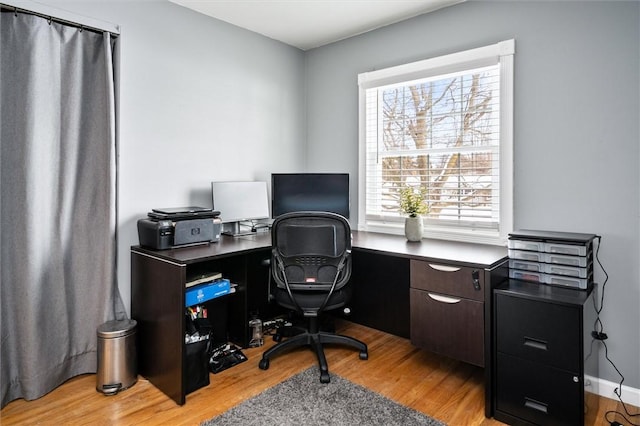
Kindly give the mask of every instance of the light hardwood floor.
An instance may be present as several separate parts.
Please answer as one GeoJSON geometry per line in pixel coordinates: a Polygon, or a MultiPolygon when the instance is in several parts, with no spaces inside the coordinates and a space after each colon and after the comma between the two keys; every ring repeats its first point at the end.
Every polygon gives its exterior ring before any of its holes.
{"type": "MultiPolygon", "coordinates": [[[[96,376],[92,374],[83,375],[70,380],[40,399],[28,402],[20,399],[9,403],[0,413],[0,422],[3,426],[40,424],[51,425],[194,425],[213,417],[316,363],[315,355],[308,349],[296,350],[272,359],[268,371],[261,370],[257,367],[262,352],[273,343],[269,337],[264,347],[242,350],[249,357],[248,361],[215,375],[211,375],[211,384],[188,395],[185,406],[178,406],[141,376],[134,386],[114,396],[105,396],[95,390],[96,376]]],[[[366,342],[369,348],[369,360],[359,360],[357,351],[335,347],[326,350],[330,371],[398,402],[436,418],[450,425],[502,425],[496,420],[484,418],[483,369],[450,360],[413,347],[408,340],[349,322],[337,322],[338,332],[350,335],[366,342]]],[[[600,408],[595,425],[605,424],[604,415],[606,410],[622,409],[616,401],[600,397],[600,408]]]]}

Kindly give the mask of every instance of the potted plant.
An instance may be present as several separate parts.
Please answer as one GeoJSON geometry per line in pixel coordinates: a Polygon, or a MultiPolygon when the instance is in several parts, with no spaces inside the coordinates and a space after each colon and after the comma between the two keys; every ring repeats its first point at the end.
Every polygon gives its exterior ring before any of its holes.
{"type": "Polygon", "coordinates": [[[422,215],[429,213],[429,206],[425,199],[426,197],[426,189],[423,187],[418,188],[410,187],[405,187],[400,190],[400,208],[402,212],[408,215],[405,220],[405,235],[408,241],[421,241],[423,232],[423,222],[422,215]]]}

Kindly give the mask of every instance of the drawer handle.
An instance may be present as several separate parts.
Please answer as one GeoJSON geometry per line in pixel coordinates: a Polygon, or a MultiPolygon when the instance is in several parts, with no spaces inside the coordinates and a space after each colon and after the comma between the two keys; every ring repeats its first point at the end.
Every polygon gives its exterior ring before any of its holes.
{"type": "Polygon", "coordinates": [[[450,304],[460,303],[461,299],[453,298],[440,295],[431,293],[427,293],[430,298],[436,301],[437,301],[450,304]]]}
{"type": "Polygon", "coordinates": [[[431,268],[439,271],[446,272],[456,272],[460,270],[461,269],[460,267],[456,267],[445,265],[432,264],[428,264],[431,268]]]}
{"type": "Polygon", "coordinates": [[[524,345],[535,349],[547,351],[548,350],[548,346],[546,341],[536,339],[525,336],[524,339],[524,345]]]}
{"type": "Polygon", "coordinates": [[[548,408],[547,404],[537,401],[527,397],[525,397],[525,401],[524,406],[546,414],[548,413],[548,408]]]}

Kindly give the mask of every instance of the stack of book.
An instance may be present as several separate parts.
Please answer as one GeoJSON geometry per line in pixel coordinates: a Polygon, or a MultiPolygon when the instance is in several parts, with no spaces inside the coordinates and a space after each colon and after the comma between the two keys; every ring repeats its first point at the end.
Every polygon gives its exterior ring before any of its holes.
{"type": "Polygon", "coordinates": [[[186,282],[186,288],[192,287],[196,285],[205,283],[209,283],[222,278],[222,274],[219,272],[211,272],[207,273],[201,274],[188,278],[186,282]]]}
{"type": "Polygon", "coordinates": [[[209,300],[234,292],[235,288],[231,284],[229,280],[222,278],[222,274],[218,272],[213,272],[196,276],[191,278],[186,282],[185,305],[187,307],[203,303],[209,300]]]}

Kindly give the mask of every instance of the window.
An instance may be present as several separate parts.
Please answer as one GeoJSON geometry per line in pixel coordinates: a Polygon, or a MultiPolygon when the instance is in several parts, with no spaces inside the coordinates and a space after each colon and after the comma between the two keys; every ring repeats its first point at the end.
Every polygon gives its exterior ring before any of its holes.
{"type": "Polygon", "coordinates": [[[399,190],[407,185],[422,190],[430,208],[424,219],[426,237],[499,244],[504,244],[512,226],[512,151],[513,71],[514,39],[489,46],[359,75],[360,134],[359,229],[391,233],[402,233],[404,218],[399,205],[399,190]]]}

